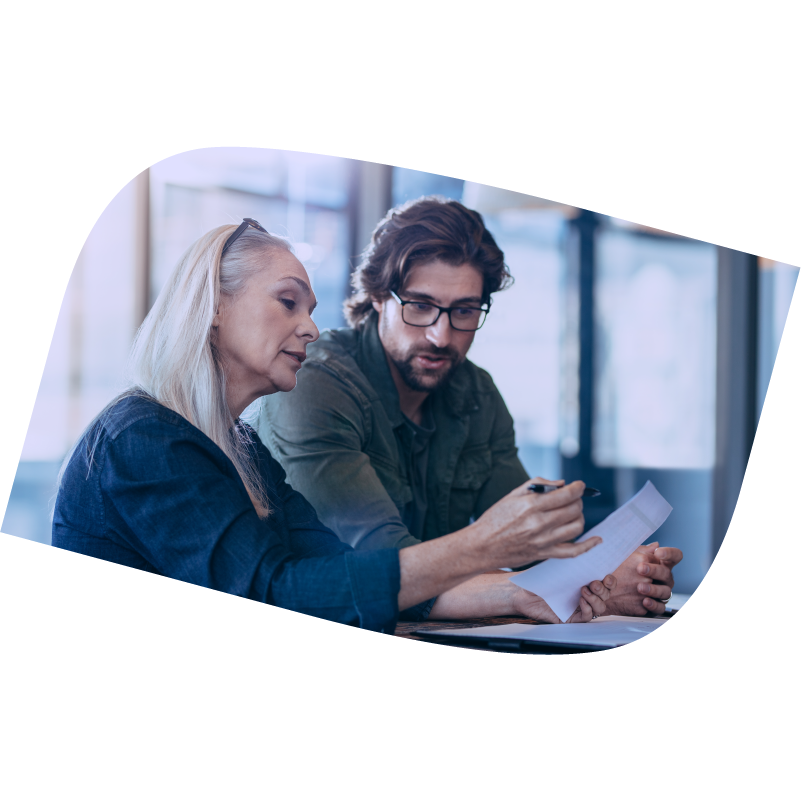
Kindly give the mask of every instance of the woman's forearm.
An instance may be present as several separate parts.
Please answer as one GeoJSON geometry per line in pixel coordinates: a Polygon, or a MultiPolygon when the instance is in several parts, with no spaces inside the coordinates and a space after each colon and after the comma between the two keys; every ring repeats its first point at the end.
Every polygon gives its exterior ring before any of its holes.
{"type": "Polygon", "coordinates": [[[439,595],[429,615],[429,619],[458,619],[516,615],[520,613],[515,604],[515,599],[521,590],[509,581],[510,574],[505,572],[483,573],[439,595]]]}
{"type": "Polygon", "coordinates": [[[480,534],[474,524],[458,532],[399,550],[401,587],[398,597],[399,610],[405,609],[444,593],[462,583],[496,566],[490,563],[490,556],[483,553],[480,534]]]}

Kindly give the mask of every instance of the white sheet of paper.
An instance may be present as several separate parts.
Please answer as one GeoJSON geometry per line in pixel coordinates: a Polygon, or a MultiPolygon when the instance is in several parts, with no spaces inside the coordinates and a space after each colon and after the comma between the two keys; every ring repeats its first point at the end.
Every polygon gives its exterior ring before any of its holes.
{"type": "Polygon", "coordinates": [[[623,616],[604,616],[589,623],[577,624],[534,625],[530,624],[507,624],[461,629],[434,630],[425,633],[445,637],[472,637],[478,639],[502,640],[506,639],[523,640],[535,643],[552,644],[581,647],[615,647],[627,644],[641,638],[661,626],[668,619],[627,617],[623,616]]]}
{"type": "Polygon", "coordinates": [[[573,614],[579,603],[581,588],[596,579],[602,580],[607,574],[611,573],[666,520],[672,508],[649,480],[636,495],[579,539],[579,543],[593,536],[600,536],[604,542],[578,557],[566,559],[549,559],[525,571],[516,574],[510,580],[517,585],[543,598],[561,621],[565,621],[573,614]]]}

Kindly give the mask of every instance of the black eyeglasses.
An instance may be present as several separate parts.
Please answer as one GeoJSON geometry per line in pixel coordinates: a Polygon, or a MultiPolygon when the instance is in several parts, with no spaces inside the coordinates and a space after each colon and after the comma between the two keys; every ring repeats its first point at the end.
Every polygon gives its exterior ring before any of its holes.
{"type": "Polygon", "coordinates": [[[491,300],[477,308],[464,306],[456,307],[441,307],[424,301],[402,300],[395,292],[390,290],[390,294],[401,306],[403,320],[406,324],[416,327],[428,327],[435,324],[443,312],[448,314],[451,327],[460,331],[475,331],[481,328],[485,321],[491,305],[491,300]]]}
{"type": "Polygon", "coordinates": [[[224,255],[231,246],[249,226],[257,230],[265,233],[269,233],[266,229],[259,224],[256,220],[249,218],[243,218],[243,221],[227,240],[222,250],[221,255],[224,255]]]}

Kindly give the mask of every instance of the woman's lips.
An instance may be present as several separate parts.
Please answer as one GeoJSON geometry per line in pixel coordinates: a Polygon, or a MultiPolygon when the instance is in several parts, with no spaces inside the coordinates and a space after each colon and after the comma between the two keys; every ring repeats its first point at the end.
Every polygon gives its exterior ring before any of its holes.
{"type": "Polygon", "coordinates": [[[302,366],[302,363],[306,358],[304,353],[298,352],[282,351],[282,353],[290,358],[294,365],[298,367],[302,366]]]}

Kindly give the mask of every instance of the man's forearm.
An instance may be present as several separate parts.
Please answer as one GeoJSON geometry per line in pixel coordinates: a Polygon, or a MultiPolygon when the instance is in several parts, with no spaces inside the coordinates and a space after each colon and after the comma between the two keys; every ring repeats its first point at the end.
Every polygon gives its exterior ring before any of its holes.
{"type": "Polygon", "coordinates": [[[585,485],[580,480],[546,495],[535,495],[529,492],[525,483],[488,510],[477,521],[458,532],[403,549],[399,552],[401,584],[398,599],[400,611],[439,595],[484,572],[506,565],[522,564],[533,560],[574,557],[598,544],[600,538],[592,537],[581,543],[570,543],[582,529],[581,494],[585,485]]]}

